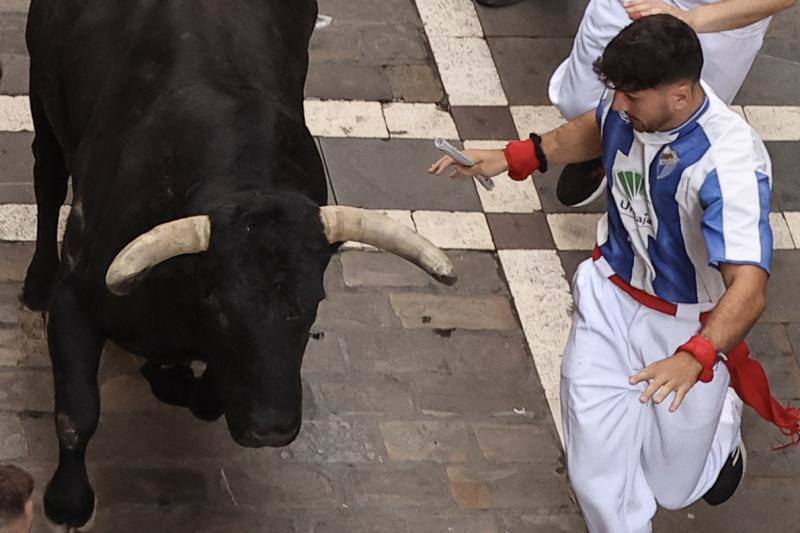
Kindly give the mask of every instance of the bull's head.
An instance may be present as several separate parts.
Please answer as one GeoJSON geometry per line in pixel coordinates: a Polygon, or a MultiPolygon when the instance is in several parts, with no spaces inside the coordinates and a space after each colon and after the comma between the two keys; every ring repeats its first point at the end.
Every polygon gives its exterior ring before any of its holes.
{"type": "Polygon", "coordinates": [[[309,201],[291,202],[291,209],[233,209],[223,212],[189,217],[161,224],[129,243],[116,257],[107,271],[106,284],[111,293],[125,295],[156,265],[178,255],[205,253],[204,268],[214,270],[207,278],[215,280],[204,298],[220,332],[213,337],[226,346],[210,348],[208,367],[217,382],[231,435],[240,444],[248,446],[281,446],[292,442],[300,428],[302,395],[300,368],[310,329],[316,317],[317,306],[324,297],[323,276],[331,254],[331,243],[358,241],[392,252],[418,265],[441,283],[452,284],[456,279],[451,262],[440,250],[416,232],[380,213],[356,208],[335,206],[318,207],[309,201]]]}

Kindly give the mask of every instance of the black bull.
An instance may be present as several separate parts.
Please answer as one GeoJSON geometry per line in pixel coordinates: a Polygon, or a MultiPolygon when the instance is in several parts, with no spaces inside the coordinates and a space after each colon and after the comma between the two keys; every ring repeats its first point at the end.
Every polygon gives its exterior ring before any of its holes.
{"type": "Polygon", "coordinates": [[[442,253],[412,231],[366,211],[327,207],[325,179],[320,157],[304,123],[303,90],[308,64],[307,48],[317,12],[314,0],[143,0],[132,2],[97,0],[32,0],[26,36],[31,60],[30,95],[34,124],[35,188],[38,210],[36,250],[26,277],[22,299],[31,308],[49,311],[48,336],[55,383],[55,418],[60,461],[44,495],[46,515],[54,522],[75,528],[88,523],[96,503],[86,470],[85,453],[100,416],[97,374],[102,347],[107,338],[148,359],[142,370],[157,398],[189,408],[199,418],[215,420],[224,414],[233,439],[245,446],[283,446],[294,440],[301,423],[300,367],[310,328],[323,295],[323,274],[337,243],[350,238],[376,244],[416,262],[441,281],[454,282],[451,267],[442,253]],[[60,257],[56,241],[58,211],[72,176],[73,202],[60,257]],[[186,364],[195,359],[208,363],[203,376],[196,379],[186,364]]]}

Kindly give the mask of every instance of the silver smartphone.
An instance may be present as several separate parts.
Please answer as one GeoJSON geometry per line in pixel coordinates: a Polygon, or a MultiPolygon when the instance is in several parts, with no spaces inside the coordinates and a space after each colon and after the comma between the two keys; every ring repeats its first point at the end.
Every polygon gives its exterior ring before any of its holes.
{"type": "MultiPolygon", "coordinates": [[[[444,152],[455,160],[459,164],[472,167],[476,163],[464,153],[455,148],[455,147],[446,140],[441,138],[436,138],[434,141],[434,146],[438,149],[444,152]]],[[[491,179],[479,174],[473,177],[487,190],[490,191],[494,188],[494,183],[491,179]]]]}

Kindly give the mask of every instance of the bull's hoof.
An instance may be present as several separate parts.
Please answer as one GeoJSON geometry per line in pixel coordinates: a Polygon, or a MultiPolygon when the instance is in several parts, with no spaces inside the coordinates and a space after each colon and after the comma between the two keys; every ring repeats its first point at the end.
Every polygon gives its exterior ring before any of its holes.
{"type": "Polygon", "coordinates": [[[89,519],[81,526],[71,526],[64,524],[57,524],[50,520],[49,518],[43,502],[43,507],[44,511],[43,514],[45,522],[50,530],[55,533],[79,533],[88,532],[92,530],[95,524],[96,513],[98,505],[97,499],[95,497],[93,510],[89,519]]]}

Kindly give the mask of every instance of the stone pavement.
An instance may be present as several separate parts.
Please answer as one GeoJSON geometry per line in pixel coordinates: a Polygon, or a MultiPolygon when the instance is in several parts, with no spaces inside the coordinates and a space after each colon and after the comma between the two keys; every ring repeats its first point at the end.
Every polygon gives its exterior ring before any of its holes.
{"type": "MultiPolygon", "coordinates": [[[[450,289],[431,283],[421,272],[394,257],[350,243],[333,260],[326,279],[328,298],[322,305],[304,365],[305,423],[297,442],[280,450],[248,450],[233,445],[222,423],[205,425],[184,411],[158,404],[137,372],[137,359],[109,346],[101,371],[103,410],[99,431],[89,450],[89,467],[100,501],[97,532],[464,532],[577,532],[585,529],[567,484],[554,417],[558,417],[558,365],[569,324],[569,278],[593,244],[593,226],[604,206],[602,200],[576,211],[559,206],[552,191],[559,168],[521,184],[499,179],[492,194],[469,182],[431,179],[424,168],[438,156],[430,140],[439,135],[472,147],[504,146],[501,141],[548,129],[562,121],[547,99],[547,79],[569,49],[586,0],[528,0],[507,9],[474,8],[469,0],[320,0],[320,12],[333,17],[332,25],[314,33],[306,95],[307,121],[325,162],[332,202],[382,209],[450,251],[461,279],[450,289]]],[[[49,364],[37,317],[19,313],[16,301],[35,230],[29,147],[32,137],[26,99],[27,65],[23,37],[27,0],[0,0],[0,154],[0,460],[17,462],[35,473],[39,496],[56,461],[49,364]]],[[[767,313],[748,338],[782,400],[800,402],[800,296],[792,275],[800,270],[800,190],[795,177],[800,159],[800,28],[800,8],[777,16],[751,74],[734,104],[766,140],[774,162],[776,258],[767,313]]],[[[739,532],[800,531],[800,449],[770,452],[781,436],[748,411],[743,428],[751,461],[745,483],[730,504],[715,509],[699,504],[683,511],[658,513],[655,531],[739,532]]],[[[38,516],[36,533],[45,530],[38,516]]]]}

